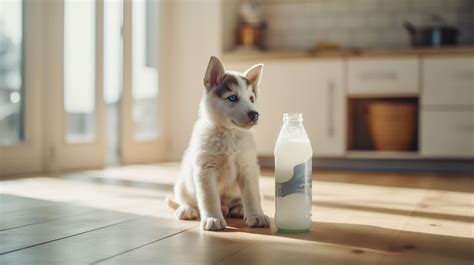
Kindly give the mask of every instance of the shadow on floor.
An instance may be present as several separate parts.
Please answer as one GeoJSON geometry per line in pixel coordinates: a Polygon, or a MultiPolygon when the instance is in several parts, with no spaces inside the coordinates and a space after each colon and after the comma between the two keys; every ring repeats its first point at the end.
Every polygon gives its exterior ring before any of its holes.
{"type": "Polygon", "coordinates": [[[317,222],[313,222],[309,232],[298,234],[292,234],[279,232],[273,227],[269,229],[250,228],[246,226],[243,220],[235,219],[229,219],[227,232],[240,232],[277,237],[281,237],[323,243],[334,244],[354,247],[354,254],[363,253],[367,249],[393,253],[408,253],[412,252],[443,256],[464,259],[474,259],[474,253],[471,249],[474,244],[474,239],[465,237],[458,237],[418,232],[402,231],[398,230],[366,225],[341,223],[317,222]]]}

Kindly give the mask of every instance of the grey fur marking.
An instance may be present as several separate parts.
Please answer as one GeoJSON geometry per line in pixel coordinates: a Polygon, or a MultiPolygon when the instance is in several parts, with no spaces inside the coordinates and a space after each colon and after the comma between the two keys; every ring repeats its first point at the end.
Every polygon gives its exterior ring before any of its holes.
{"type": "Polygon", "coordinates": [[[222,97],[226,92],[233,91],[232,87],[234,86],[238,86],[238,82],[236,77],[232,75],[226,74],[225,74],[222,80],[219,85],[214,90],[215,95],[219,96],[217,97],[222,97]]]}
{"type": "Polygon", "coordinates": [[[219,86],[217,86],[214,90],[215,95],[222,98],[225,93],[234,91],[234,86],[239,88],[239,83],[240,83],[238,79],[242,80],[245,85],[246,85],[245,89],[247,90],[250,86],[251,88],[255,98],[257,98],[257,91],[256,87],[252,84],[250,80],[243,76],[235,76],[231,74],[226,73],[223,78],[219,86]]]}

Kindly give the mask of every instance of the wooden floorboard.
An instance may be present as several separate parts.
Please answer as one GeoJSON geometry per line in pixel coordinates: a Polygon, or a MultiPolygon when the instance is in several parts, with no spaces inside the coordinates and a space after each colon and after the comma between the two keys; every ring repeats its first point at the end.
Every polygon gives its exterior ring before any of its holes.
{"type": "Polygon", "coordinates": [[[0,254],[5,254],[14,251],[65,238],[124,222],[137,218],[137,216],[135,215],[103,210],[95,210],[80,214],[56,219],[46,222],[39,223],[8,230],[0,232],[0,254]]]}
{"type": "MultiPolygon", "coordinates": [[[[0,193],[0,214],[3,215],[9,213],[22,211],[29,210],[40,207],[46,207],[54,205],[54,203],[50,201],[33,199],[29,198],[0,193]]],[[[1,193],[1,188],[0,191],[1,193]]]]}
{"type": "Polygon", "coordinates": [[[224,232],[204,232],[196,228],[162,240],[98,263],[99,264],[153,264],[157,262],[161,264],[395,264],[471,264],[473,256],[470,252],[472,240],[465,238],[455,239],[444,241],[449,237],[443,236],[420,235],[416,233],[406,234],[405,241],[396,242],[398,231],[370,226],[360,225],[314,222],[310,232],[303,235],[291,235],[279,233],[274,229],[250,229],[245,226],[242,221],[231,220],[229,229],[224,232]],[[440,246],[439,242],[444,242],[454,243],[452,249],[461,246],[458,252],[440,254],[439,250],[427,248],[426,245],[440,246]]]}
{"type": "MultiPolygon", "coordinates": [[[[121,167],[96,171],[69,173],[64,175],[21,178],[0,181],[0,231],[0,264],[153,264],[365,264],[389,265],[402,264],[462,264],[471,265],[474,260],[474,176],[429,175],[382,173],[315,172],[313,186],[313,222],[310,232],[302,234],[280,234],[274,227],[262,229],[248,228],[242,219],[229,219],[227,230],[220,232],[201,231],[197,221],[176,221],[172,210],[165,205],[164,198],[172,191],[172,184],[179,171],[175,164],[121,167]]],[[[274,182],[272,170],[263,170],[260,180],[264,211],[271,217],[274,213],[274,182]]]]}
{"type": "Polygon", "coordinates": [[[1,214],[0,225],[0,231],[18,228],[39,223],[45,222],[64,217],[83,213],[94,209],[78,206],[70,204],[60,203],[52,203],[51,206],[40,207],[18,211],[15,211],[1,214]]]}
{"type": "Polygon", "coordinates": [[[95,264],[189,264],[214,264],[235,253],[251,245],[254,242],[249,238],[233,238],[232,232],[202,232],[199,227],[175,235],[123,254],[97,263],[95,264]],[[218,236],[224,234],[227,236],[218,236]]]}
{"type": "Polygon", "coordinates": [[[14,252],[9,253],[5,255],[0,255],[0,264],[48,264],[53,265],[58,264],[67,264],[71,261],[78,264],[86,264],[109,258],[136,249],[197,226],[197,222],[187,221],[180,222],[152,217],[142,217],[137,219],[129,221],[69,237],[59,240],[14,252]]]}

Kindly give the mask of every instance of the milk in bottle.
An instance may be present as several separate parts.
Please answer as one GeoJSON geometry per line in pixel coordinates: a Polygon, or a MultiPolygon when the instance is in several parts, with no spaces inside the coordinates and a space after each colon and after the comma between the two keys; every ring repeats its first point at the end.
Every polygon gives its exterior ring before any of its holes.
{"type": "Polygon", "coordinates": [[[312,201],[312,149],[311,144],[303,125],[303,118],[301,113],[285,113],[283,117],[283,124],[274,150],[275,160],[275,201],[276,205],[275,214],[275,223],[279,231],[288,232],[303,232],[309,229],[312,221],[311,205],[312,201]]]}

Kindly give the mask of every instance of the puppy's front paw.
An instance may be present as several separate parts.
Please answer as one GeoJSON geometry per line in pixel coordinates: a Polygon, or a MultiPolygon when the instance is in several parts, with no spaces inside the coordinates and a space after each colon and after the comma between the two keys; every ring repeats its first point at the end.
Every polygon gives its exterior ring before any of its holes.
{"type": "Polygon", "coordinates": [[[180,206],[176,209],[175,214],[176,217],[181,220],[193,220],[198,218],[199,216],[197,209],[194,208],[190,206],[189,206],[184,205],[180,206]]]}
{"type": "Polygon", "coordinates": [[[268,216],[261,214],[263,215],[256,215],[245,217],[245,221],[249,227],[269,227],[270,225],[270,219],[268,216]]]}
{"type": "Polygon", "coordinates": [[[216,218],[217,217],[206,217],[208,218],[203,218],[201,221],[201,228],[204,230],[213,231],[220,230],[224,230],[226,227],[226,222],[224,218],[220,217],[216,218]]]}

